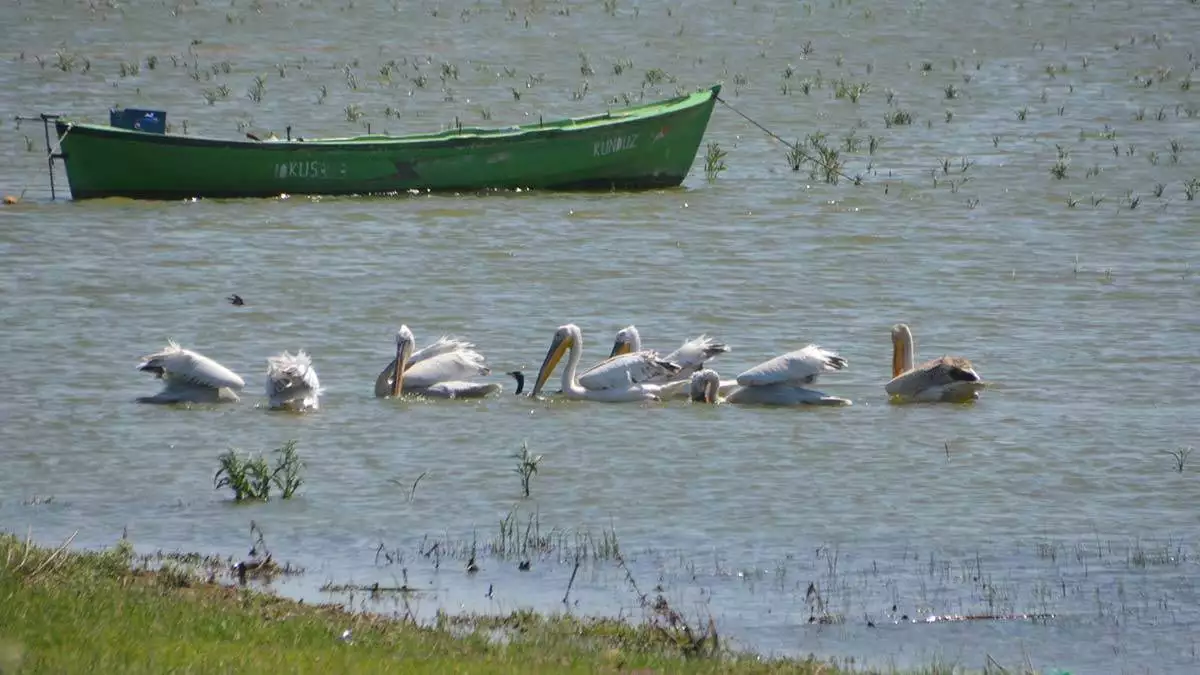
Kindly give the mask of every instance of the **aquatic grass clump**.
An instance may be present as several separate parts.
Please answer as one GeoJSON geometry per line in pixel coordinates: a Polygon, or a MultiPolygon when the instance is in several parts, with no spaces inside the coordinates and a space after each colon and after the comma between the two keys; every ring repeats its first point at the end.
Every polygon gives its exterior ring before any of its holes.
{"type": "Polygon", "coordinates": [[[1182,151],[1182,143],[1177,139],[1172,138],[1169,141],[1171,159],[1172,163],[1178,163],[1180,159],[1180,155],[1182,151]]]}
{"type": "Polygon", "coordinates": [[[1194,200],[1197,193],[1200,189],[1200,178],[1193,177],[1184,183],[1185,195],[1186,200],[1190,201],[1194,200]]]}
{"type": "Polygon", "coordinates": [[[290,499],[303,483],[301,472],[305,466],[296,450],[297,441],[289,440],[281,447],[273,451],[280,456],[272,475],[272,480],[280,490],[282,499],[290,499]]]}
{"type": "Polygon", "coordinates": [[[789,144],[787,155],[787,160],[793,171],[799,171],[806,157],[806,155],[798,139],[795,143],[789,144]]]}
{"type": "Polygon", "coordinates": [[[247,91],[247,96],[253,103],[260,103],[265,95],[266,89],[266,81],[264,77],[260,75],[256,75],[253,83],[247,91]]]}
{"type": "Polygon", "coordinates": [[[844,80],[838,80],[833,83],[835,85],[834,96],[835,99],[848,99],[853,103],[857,103],[862,94],[866,93],[869,88],[869,83],[849,83],[844,80]]]}
{"type": "Polygon", "coordinates": [[[913,120],[911,113],[902,109],[898,109],[884,114],[885,126],[889,128],[896,126],[912,125],[913,120]]]}
{"type": "Polygon", "coordinates": [[[534,456],[529,453],[527,442],[523,442],[520,452],[512,454],[518,461],[517,466],[513,469],[521,478],[521,483],[524,497],[528,498],[530,495],[530,482],[532,475],[537,474],[538,470],[538,466],[543,457],[542,455],[538,455],[534,456]]]}
{"type": "Polygon", "coordinates": [[[719,174],[727,168],[723,158],[727,155],[727,151],[721,149],[718,143],[714,142],[708,142],[705,158],[705,173],[708,180],[712,181],[716,179],[719,174]]]}
{"type": "Polygon", "coordinates": [[[826,144],[824,134],[819,133],[808,136],[808,143],[816,153],[810,160],[812,167],[809,175],[814,179],[820,178],[827,184],[837,185],[842,174],[843,163],[841,159],[839,150],[826,144]]]}
{"type": "MultiPolygon", "coordinates": [[[[621,547],[615,530],[611,525],[601,531],[599,539],[595,537],[590,530],[569,530],[553,528],[546,532],[541,531],[540,515],[536,512],[528,516],[522,524],[515,508],[499,521],[497,536],[484,546],[484,553],[502,560],[519,559],[526,562],[532,558],[553,559],[560,563],[587,561],[607,561],[614,560],[621,555],[621,547]]],[[[443,547],[449,555],[454,555],[455,546],[443,547]]],[[[465,545],[459,545],[460,555],[467,550],[465,545]]]]}
{"type": "Polygon", "coordinates": [[[1055,164],[1051,166],[1050,173],[1055,179],[1062,180],[1067,177],[1070,160],[1070,152],[1060,145],[1056,145],[1058,155],[1055,164]]]}
{"type": "MultiPolygon", "coordinates": [[[[73,53],[64,51],[57,51],[55,67],[63,72],[71,72],[76,66],[80,58],[79,56],[73,53]]],[[[87,72],[87,69],[90,69],[90,61],[85,60],[87,67],[83,72],[87,72]]]]}
{"type": "Polygon", "coordinates": [[[648,86],[655,86],[660,84],[665,81],[674,82],[673,78],[660,68],[652,68],[644,72],[643,87],[648,86]]]}
{"type": "Polygon", "coordinates": [[[231,92],[228,86],[223,84],[215,89],[206,89],[201,92],[206,101],[210,105],[214,105],[216,101],[227,100],[231,92]]]}
{"type": "Polygon", "coordinates": [[[214,477],[214,489],[228,487],[234,494],[235,502],[252,501],[265,501],[269,499],[272,485],[280,490],[282,499],[290,499],[303,483],[301,472],[304,466],[296,449],[296,440],[290,440],[281,447],[273,451],[278,457],[274,467],[269,466],[263,455],[240,457],[232,448],[218,457],[220,466],[214,477]]]}
{"type": "Polygon", "coordinates": [[[270,470],[266,461],[262,456],[241,458],[231,449],[219,456],[220,467],[214,476],[214,489],[228,487],[233,491],[235,501],[256,500],[265,500],[269,498],[270,484],[270,470]]]}
{"type": "Polygon", "coordinates": [[[1167,451],[1165,450],[1161,452],[1169,455],[1173,458],[1175,467],[1178,473],[1183,473],[1186,462],[1193,449],[1193,448],[1189,446],[1187,447],[1181,447],[1174,450],[1167,451]]]}

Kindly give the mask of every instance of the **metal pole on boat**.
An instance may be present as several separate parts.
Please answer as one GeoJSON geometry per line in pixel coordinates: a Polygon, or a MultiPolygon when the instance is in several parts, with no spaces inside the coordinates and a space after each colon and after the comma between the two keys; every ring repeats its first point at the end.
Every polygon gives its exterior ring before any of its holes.
{"type": "Polygon", "coordinates": [[[54,175],[54,154],[51,149],[49,129],[49,124],[50,116],[42,112],[41,116],[43,123],[45,137],[49,177],[50,175],[50,182],[52,201],[56,200],[56,195],[54,175]]]}
{"type": "Polygon", "coordinates": [[[49,125],[51,121],[59,119],[60,115],[56,114],[40,113],[38,117],[28,117],[19,115],[14,118],[19,121],[42,121],[44,130],[49,175],[52,200],[56,200],[56,189],[54,177],[54,160],[57,158],[64,158],[63,154],[54,152],[50,140],[49,125]]]}

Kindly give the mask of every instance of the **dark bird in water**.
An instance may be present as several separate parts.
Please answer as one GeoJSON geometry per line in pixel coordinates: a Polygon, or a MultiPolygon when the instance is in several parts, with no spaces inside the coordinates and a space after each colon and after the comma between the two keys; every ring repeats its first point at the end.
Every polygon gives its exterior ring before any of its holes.
{"type": "Polygon", "coordinates": [[[525,377],[521,371],[509,371],[507,374],[515,379],[516,383],[516,389],[514,393],[516,395],[520,395],[523,390],[525,377]]]}
{"type": "Polygon", "coordinates": [[[245,304],[243,298],[237,294],[233,294],[226,299],[233,305],[238,306],[242,306],[245,304]]]}

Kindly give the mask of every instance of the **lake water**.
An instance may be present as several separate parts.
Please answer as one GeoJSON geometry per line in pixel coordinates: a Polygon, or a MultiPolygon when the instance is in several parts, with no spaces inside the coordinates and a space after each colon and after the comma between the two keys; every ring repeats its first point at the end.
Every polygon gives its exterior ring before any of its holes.
{"type": "MultiPolygon", "coordinates": [[[[0,526],[51,543],[78,531],[77,546],[112,546],[125,530],[140,550],[177,549],[244,556],[257,524],[276,558],[305,566],[307,574],[276,584],[292,595],[402,613],[562,611],[577,540],[614,532],[639,589],[664,596],[690,619],[712,615],[724,637],[763,654],[810,654],[881,667],[957,663],[1097,673],[1195,673],[1200,594],[1196,586],[1200,455],[1178,467],[1170,452],[1196,445],[1200,357],[1199,206],[1185,186],[1200,176],[1200,88],[1193,90],[1200,6],[1193,2],[670,2],[237,2],[23,3],[8,7],[0,52],[1,192],[25,198],[0,210],[0,361],[8,391],[0,401],[0,526]],[[12,122],[12,114],[53,111],[104,120],[111,105],[164,109],[174,130],[234,139],[246,131],[310,136],[431,130],[462,122],[500,125],[591,111],[725,81],[724,100],[789,141],[821,132],[862,185],[830,184],[789,167],[784,146],[720,104],[705,137],[727,151],[725,172],[706,180],[702,152],[682,188],[638,194],[518,194],[170,203],[50,201],[40,124],[12,122]],[[606,354],[616,329],[635,323],[648,346],[665,351],[704,331],[734,348],[711,365],[727,376],[812,341],[840,351],[851,367],[823,380],[822,390],[855,400],[852,408],[788,410],[676,403],[606,405],[516,398],[503,371],[538,367],[556,327],[572,321],[584,329],[586,364],[606,354]],[[508,390],[485,402],[397,402],[372,398],[372,385],[403,322],[424,342],[448,333],[475,340],[508,390]],[[888,404],[891,324],[912,324],[920,356],[963,354],[994,384],[974,406],[888,404]],[[170,338],[219,360],[249,381],[240,404],[187,409],[134,404],[159,386],[134,366],[170,338]],[[211,480],[227,447],[263,452],[296,438],[307,478],[296,499],[238,507],[211,480]],[[261,390],[268,355],[306,348],[327,390],[315,415],[268,414],[261,390]],[[514,521],[560,532],[526,572],[487,545],[511,510],[514,521]],[[324,582],[398,584],[404,576],[421,592],[404,608],[319,591],[324,582]],[[525,443],[544,458],[524,500],[512,455],[525,443]],[[1024,615],[1038,619],[925,623],[928,615],[1024,615]],[[478,574],[464,572],[470,542],[478,541],[478,574]]],[[[571,588],[568,611],[641,618],[638,598],[616,561],[586,560],[571,588]]]]}

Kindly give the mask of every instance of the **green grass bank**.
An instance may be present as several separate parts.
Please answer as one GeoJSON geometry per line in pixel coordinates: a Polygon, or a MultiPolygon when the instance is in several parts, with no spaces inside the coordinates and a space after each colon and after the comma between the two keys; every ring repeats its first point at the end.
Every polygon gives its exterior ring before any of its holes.
{"type": "Polygon", "coordinates": [[[838,673],[837,667],[812,660],[765,660],[730,652],[708,631],[671,622],[671,609],[659,607],[645,624],[635,625],[610,620],[518,613],[502,617],[443,618],[437,626],[418,626],[411,622],[346,611],[338,607],[309,604],[215,582],[204,573],[169,563],[155,571],[140,568],[127,542],[99,552],[43,547],[8,534],[0,534],[0,673],[200,673],[204,672],[371,673],[719,673],[838,673]],[[346,629],[352,632],[349,640],[340,639],[346,629]]]}

